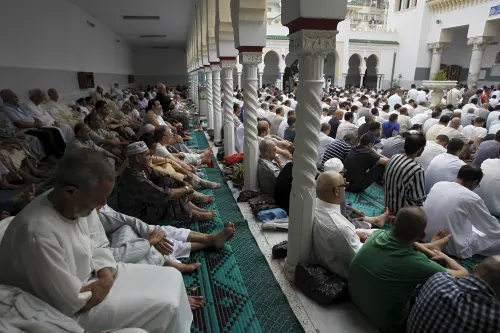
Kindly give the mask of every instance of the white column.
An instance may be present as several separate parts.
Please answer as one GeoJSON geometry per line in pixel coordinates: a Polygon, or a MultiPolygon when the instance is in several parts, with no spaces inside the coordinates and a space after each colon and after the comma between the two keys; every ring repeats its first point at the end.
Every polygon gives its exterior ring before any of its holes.
{"type": "Polygon", "coordinates": [[[224,148],[225,156],[229,156],[235,154],[235,148],[233,112],[233,70],[236,64],[236,60],[221,60],[222,72],[221,76],[223,96],[223,106],[224,138],[224,148]]]}
{"type": "Polygon", "coordinates": [[[259,72],[259,88],[261,88],[263,84],[263,72],[259,72]]]}
{"type": "Polygon", "coordinates": [[[211,68],[208,66],[206,67],[205,68],[206,81],[207,91],[207,106],[208,110],[207,121],[207,129],[214,129],[214,118],[213,99],[213,95],[212,76],[212,72],[211,68]]]}
{"type": "Polygon", "coordinates": [[[213,95],[214,122],[214,142],[219,143],[222,141],[221,133],[222,127],[222,118],[221,95],[221,68],[220,64],[213,64],[211,65],[213,80],[213,89],[212,87],[213,95]]]}
{"type": "Polygon", "coordinates": [[[241,90],[242,88],[242,72],[237,72],[238,85],[238,89],[241,90]]]}
{"type": "Polygon", "coordinates": [[[361,74],[360,76],[360,80],[359,87],[361,88],[363,86],[363,82],[364,74],[361,74]]]}
{"type": "Polygon", "coordinates": [[[346,87],[347,75],[348,74],[344,73],[342,74],[343,86],[346,87]]]}
{"type": "Polygon", "coordinates": [[[440,70],[442,53],[444,49],[448,47],[450,43],[440,42],[437,42],[433,43],[429,43],[428,46],[429,49],[432,50],[432,55],[430,71],[429,80],[432,80],[432,77],[440,70]]]}
{"type": "Polygon", "coordinates": [[[240,62],[243,66],[243,91],[245,104],[244,123],[244,190],[259,190],[257,178],[257,167],[259,156],[257,121],[258,99],[257,87],[258,89],[258,78],[257,80],[258,70],[257,65],[262,62],[262,52],[244,52],[240,54],[240,62]]]}
{"type": "Polygon", "coordinates": [[[194,77],[195,83],[194,88],[195,100],[195,105],[197,106],[199,105],[198,92],[199,85],[198,78],[198,69],[194,71],[194,77]]]}
{"type": "Polygon", "coordinates": [[[297,263],[308,260],[311,252],[312,232],[316,194],[316,184],[315,179],[317,172],[316,162],[318,152],[320,120],[322,109],[321,94],[324,84],[323,73],[325,56],[335,49],[335,37],[338,31],[334,30],[329,31],[313,30],[300,30],[289,35],[290,43],[290,52],[299,54],[300,80],[297,95],[298,104],[296,110],[296,137],[301,139],[295,141],[293,176],[292,190],[290,198],[289,230],[288,235],[289,248],[285,266],[289,274],[294,271],[297,263]]]}
{"type": "Polygon", "coordinates": [[[469,71],[467,83],[469,87],[474,84],[477,84],[479,77],[484,50],[491,40],[491,38],[489,37],[480,36],[478,37],[469,38],[467,44],[472,46],[472,53],[470,62],[469,71]]]}
{"type": "Polygon", "coordinates": [[[377,92],[381,89],[380,88],[381,74],[377,74],[377,79],[376,90],[377,92]]]}
{"type": "Polygon", "coordinates": [[[282,90],[284,89],[284,72],[280,72],[279,75],[280,73],[280,85],[279,89],[282,90]]]}

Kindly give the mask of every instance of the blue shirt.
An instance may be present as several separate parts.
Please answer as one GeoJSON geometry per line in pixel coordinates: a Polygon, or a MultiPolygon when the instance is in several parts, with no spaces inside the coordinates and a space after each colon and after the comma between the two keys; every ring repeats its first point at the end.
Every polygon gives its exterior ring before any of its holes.
{"type": "Polygon", "coordinates": [[[34,117],[33,117],[31,112],[22,106],[18,104],[12,104],[4,103],[3,108],[3,109],[5,113],[12,122],[21,121],[29,122],[34,123],[35,121],[34,117]]]}
{"type": "Polygon", "coordinates": [[[400,128],[400,124],[397,122],[393,122],[387,121],[382,124],[382,126],[383,132],[385,137],[388,138],[392,137],[392,132],[395,131],[399,134],[400,128]]]}

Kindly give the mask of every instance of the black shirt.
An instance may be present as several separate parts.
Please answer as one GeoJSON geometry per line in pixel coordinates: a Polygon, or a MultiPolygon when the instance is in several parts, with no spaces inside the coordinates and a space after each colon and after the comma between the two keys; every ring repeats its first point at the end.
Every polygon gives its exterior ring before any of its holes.
{"type": "Polygon", "coordinates": [[[156,98],[160,103],[164,112],[169,110],[169,106],[171,102],[171,100],[168,96],[158,93],[156,96],[156,98]]]}
{"type": "Polygon", "coordinates": [[[351,149],[344,162],[344,166],[346,170],[345,176],[347,181],[354,184],[358,184],[362,182],[363,179],[366,172],[374,166],[375,166],[378,161],[381,158],[370,149],[359,145],[358,145],[351,149]]]}
{"type": "Polygon", "coordinates": [[[331,132],[330,130],[329,136],[333,138],[334,140],[336,137],[337,131],[340,124],[340,122],[336,117],[332,117],[328,122],[331,127],[331,132]]]}
{"type": "Polygon", "coordinates": [[[362,135],[367,134],[365,133],[369,132],[369,125],[368,123],[364,123],[358,128],[358,132],[357,141],[358,143],[362,135]]]}
{"type": "Polygon", "coordinates": [[[292,186],[292,182],[293,178],[292,174],[293,166],[293,162],[288,162],[285,166],[281,171],[276,179],[275,190],[275,195],[274,197],[277,205],[284,210],[289,214],[290,195],[292,186]]]}

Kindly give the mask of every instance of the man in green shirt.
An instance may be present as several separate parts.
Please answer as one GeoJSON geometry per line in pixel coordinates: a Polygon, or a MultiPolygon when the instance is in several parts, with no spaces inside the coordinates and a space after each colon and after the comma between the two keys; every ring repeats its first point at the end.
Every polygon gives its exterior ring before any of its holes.
{"type": "Polygon", "coordinates": [[[424,232],[427,222],[425,214],[421,208],[415,207],[405,207],[398,212],[392,231],[381,230],[373,233],[358,252],[350,266],[348,276],[349,291],[352,300],[372,324],[383,333],[405,332],[406,321],[409,311],[409,302],[416,286],[422,284],[435,273],[442,272],[447,272],[455,276],[467,276],[467,271],[452,259],[437,250],[431,250],[414,243],[424,237],[424,232]],[[438,260],[446,265],[447,269],[432,260],[438,260]],[[428,256],[416,250],[416,248],[425,252],[428,256]]]}

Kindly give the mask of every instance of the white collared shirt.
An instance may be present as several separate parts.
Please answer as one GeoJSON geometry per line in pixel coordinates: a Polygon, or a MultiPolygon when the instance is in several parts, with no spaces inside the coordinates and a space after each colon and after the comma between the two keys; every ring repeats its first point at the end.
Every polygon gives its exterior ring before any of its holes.
{"type": "Polygon", "coordinates": [[[319,138],[318,155],[317,164],[321,163],[323,156],[329,144],[336,140],[322,132],[319,133],[319,138]]]}
{"type": "Polygon", "coordinates": [[[487,159],[481,164],[481,168],[483,172],[483,177],[480,184],[480,187],[476,188],[475,192],[483,199],[487,207],[491,214],[500,217],[500,190],[499,192],[500,184],[500,159],[487,159]]]}
{"type": "Polygon", "coordinates": [[[327,203],[317,198],[316,200],[315,215],[312,234],[313,255],[316,262],[325,268],[342,277],[347,279],[349,265],[356,254],[362,246],[354,225],[345,218],[341,213],[340,205],[327,203]]]}
{"type": "Polygon", "coordinates": [[[416,162],[422,167],[424,171],[426,170],[433,159],[438,155],[446,152],[446,149],[442,146],[434,141],[430,141],[428,140],[421,156],[416,158],[415,159],[416,162]]]}

